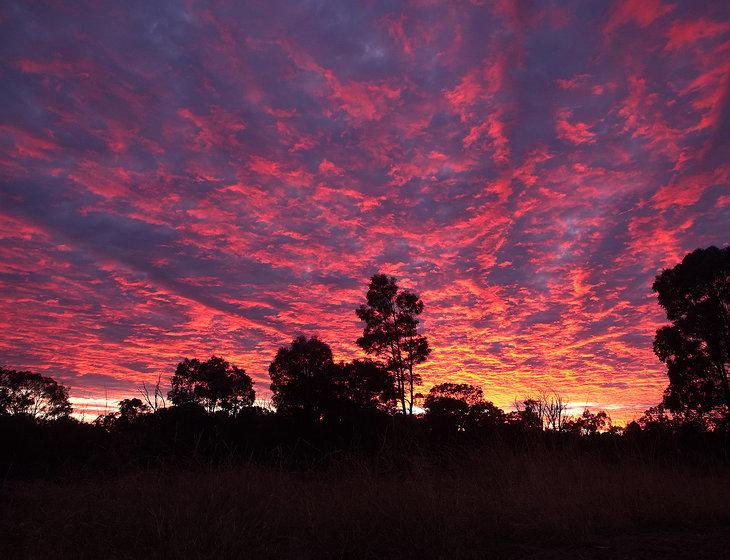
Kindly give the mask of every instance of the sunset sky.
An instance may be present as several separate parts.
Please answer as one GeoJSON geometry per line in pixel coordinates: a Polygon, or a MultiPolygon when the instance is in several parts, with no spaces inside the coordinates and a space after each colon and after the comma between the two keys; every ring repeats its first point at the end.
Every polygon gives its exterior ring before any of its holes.
{"type": "Polygon", "coordinates": [[[602,407],[621,420],[659,402],[667,378],[652,350],[653,334],[664,318],[650,287],[655,275],[694,248],[730,243],[730,1],[649,0],[552,2],[426,1],[401,2],[267,0],[246,2],[2,2],[0,16],[0,365],[51,375],[69,386],[78,409],[90,413],[134,392],[138,383],[170,375],[181,358],[222,356],[248,370],[262,399],[268,396],[267,367],[277,348],[299,334],[318,335],[332,346],[337,360],[363,356],[354,343],[362,328],[353,311],[363,301],[368,277],[379,271],[394,275],[424,300],[423,326],[434,353],[422,368],[426,391],[433,383],[451,381],[481,384],[487,398],[508,409],[515,398],[555,389],[576,406],[602,407]]]}

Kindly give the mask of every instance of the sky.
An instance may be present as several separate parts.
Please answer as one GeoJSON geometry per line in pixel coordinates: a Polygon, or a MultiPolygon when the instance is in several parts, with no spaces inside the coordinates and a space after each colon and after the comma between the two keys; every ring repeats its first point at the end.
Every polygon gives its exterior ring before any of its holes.
{"type": "Polygon", "coordinates": [[[364,356],[354,342],[363,330],[353,310],[363,301],[370,275],[387,272],[424,299],[422,326],[434,352],[421,368],[425,390],[445,380],[482,385],[486,398],[505,408],[526,395],[555,390],[577,407],[605,408],[616,418],[631,418],[658,402],[667,383],[664,368],[652,352],[653,334],[665,318],[650,289],[654,276],[695,248],[730,243],[730,4],[726,0],[526,1],[264,1],[238,2],[2,2],[0,18],[0,365],[51,375],[70,387],[76,409],[92,415],[161,375],[164,383],[182,357],[222,356],[247,370],[261,399],[268,396],[267,367],[277,349],[300,334],[317,335],[332,346],[337,360],[364,356]]]}

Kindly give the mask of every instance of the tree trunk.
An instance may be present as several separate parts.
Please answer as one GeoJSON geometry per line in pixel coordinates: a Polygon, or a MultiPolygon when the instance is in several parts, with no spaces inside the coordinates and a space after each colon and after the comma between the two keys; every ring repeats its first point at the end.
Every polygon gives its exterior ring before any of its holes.
{"type": "Polygon", "coordinates": [[[405,373],[400,346],[400,339],[396,324],[396,313],[394,303],[390,301],[389,308],[390,314],[392,319],[392,323],[387,323],[391,331],[392,338],[391,347],[391,353],[396,369],[396,374],[398,385],[398,389],[402,411],[404,415],[408,414],[405,399],[405,373]]]}
{"type": "Polygon", "coordinates": [[[409,363],[409,383],[410,395],[409,410],[409,414],[413,415],[413,403],[414,397],[413,384],[413,380],[412,363],[409,363]]]}
{"type": "Polygon", "coordinates": [[[728,374],[724,364],[720,362],[719,367],[721,378],[721,383],[723,388],[725,403],[728,408],[728,414],[730,414],[730,384],[728,378],[728,374]]]}

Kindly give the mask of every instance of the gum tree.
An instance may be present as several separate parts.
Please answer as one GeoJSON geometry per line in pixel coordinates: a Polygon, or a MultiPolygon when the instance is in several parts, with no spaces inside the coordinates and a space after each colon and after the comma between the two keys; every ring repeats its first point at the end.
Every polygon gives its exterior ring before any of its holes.
{"type": "Polygon", "coordinates": [[[412,414],[414,402],[414,385],[420,384],[421,378],[414,370],[415,366],[425,361],[431,353],[427,339],[418,333],[419,317],[425,306],[417,294],[399,288],[394,277],[376,273],[371,279],[366,296],[366,303],[356,310],[356,314],[365,324],[363,335],[356,343],[369,354],[375,355],[383,359],[387,368],[394,373],[399,404],[403,414],[412,414]]]}

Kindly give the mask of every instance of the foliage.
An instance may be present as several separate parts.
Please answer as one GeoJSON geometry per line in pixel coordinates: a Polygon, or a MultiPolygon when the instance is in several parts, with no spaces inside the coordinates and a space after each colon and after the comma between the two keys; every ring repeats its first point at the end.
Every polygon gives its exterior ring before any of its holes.
{"type": "Polygon", "coordinates": [[[0,368],[0,414],[25,414],[37,419],[45,420],[68,416],[72,410],[69,400],[68,389],[51,378],[27,371],[22,371],[0,368]]]}
{"type": "Polygon", "coordinates": [[[658,275],[652,287],[658,295],[659,304],[664,308],[671,324],[657,330],[653,350],[667,366],[669,385],[665,393],[663,405],[670,411],[680,413],[692,412],[710,417],[719,415],[726,416],[730,406],[730,385],[727,372],[730,368],[730,247],[723,248],[711,247],[705,249],[698,249],[687,255],[682,262],[658,275]]]}
{"type": "Polygon", "coordinates": [[[271,380],[272,401],[278,413],[287,416],[297,416],[312,422],[320,420],[329,402],[334,398],[334,364],[331,348],[315,336],[310,338],[299,336],[293,340],[289,347],[281,347],[269,367],[269,373],[271,380]]]}
{"type": "Polygon", "coordinates": [[[360,306],[356,311],[357,317],[365,323],[363,334],[356,343],[369,354],[373,354],[384,359],[387,366],[394,374],[401,410],[404,414],[413,414],[414,396],[414,386],[420,384],[420,376],[414,372],[414,366],[425,361],[431,353],[426,337],[418,333],[419,316],[423,311],[424,306],[417,294],[399,288],[395,278],[382,274],[375,274],[371,279],[366,297],[366,304],[360,306]]]}
{"type": "Polygon", "coordinates": [[[506,420],[508,424],[522,430],[529,430],[531,431],[543,429],[543,420],[541,404],[539,400],[528,398],[520,402],[515,402],[515,411],[508,414],[506,420]]]}
{"type": "Polygon", "coordinates": [[[176,405],[188,403],[197,403],[202,405],[210,412],[220,410],[235,416],[243,407],[247,407],[253,404],[255,397],[252,380],[243,369],[229,363],[222,358],[213,356],[209,360],[202,362],[196,359],[185,359],[179,363],[171,381],[171,389],[168,394],[170,401],[176,405]]]}
{"type": "Polygon", "coordinates": [[[447,382],[433,386],[430,390],[424,402],[424,406],[427,410],[432,408],[437,402],[454,401],[461,402],[468,406],[483,402],[484,397],[482,388],[480,387],[464,383],[459,384],[455,383],[447,382]]]}
{"type": "Polygon", "coordinates": [[[272,401],[280,415],[298,417],[310,422],[341,419],[358,411],[368,410],[391,411],[396,395],[392,373],[375,362],[368,360],[334,363],[331,348],[316,337],[308,338],[301,336],[292,341],[289,347],[280,348],[269,368],[273,396],[272,401]]]}
{"type": "Polygon", "coordinates": [[[424,400],[424,407],[426,411],[426,419],[433,432],[439,436],[447,436],[462,432],[473,434],[490,430],[494,430],[505,423],[505,413],[490,402],[484,400],[483,390],[479,387],[464,383],[442,383],[431,388],[424,400]]]}
{"type": "Polygon", "coordinates": [[[483,393],[481,389],[467,384],[445,383],[432,387],[424,401],[424,407],[426,411],[426,419],[433,430],[443,435],[447,433],[461,432],[465,431],[467,419],[472,405],[483,401],[483,393]]]}
{"type": "Polygon", "coordinates": [[[148,405],[138,398],[127,398],[118,402],[118,412],[115,412],[99,416],[95,419],[94,423],[106,430],[111,430],[121,424],[128,425],[134,422],[143,416],[152,412],[152,408],[148,405]]]}
{"type": "Polygon", "coordinates": [[[392,411],[397,395],[393,373],[376,362],[369,360],[354,360],[350,362],[341,362],[334,367],[334,382],[336,386],[336,400],[343,402],[355,409],[365,409],[380,410],[388,412],[392,411]]]}
{"type": "Polygon", "coordinates": [[[600,411],[596,413],[592,413],[588,408],[585,408],[582,414],[575,418],[569,418],[564,421],[562,430],[580,435],[593,435],[611,428],[612,426],[611,419],[605,411],[600,411]]]}
{"type": "Polygon", "coordinates": [[[121,418],[131,420],[143,414],[150,412],[150,407],[144,403],[138,398],[129,398],[119,401],[119,413],[121,418]]]}

